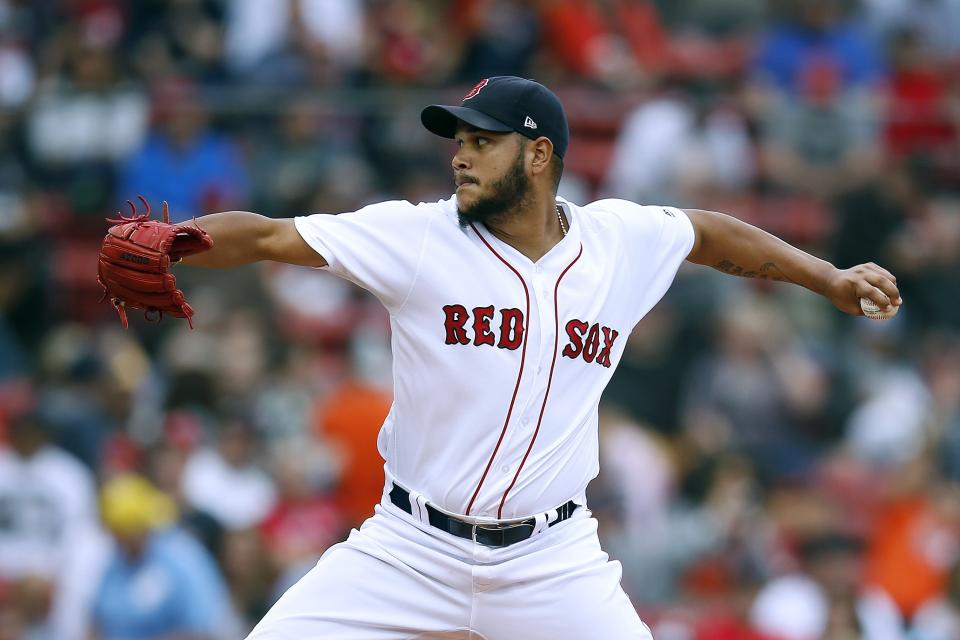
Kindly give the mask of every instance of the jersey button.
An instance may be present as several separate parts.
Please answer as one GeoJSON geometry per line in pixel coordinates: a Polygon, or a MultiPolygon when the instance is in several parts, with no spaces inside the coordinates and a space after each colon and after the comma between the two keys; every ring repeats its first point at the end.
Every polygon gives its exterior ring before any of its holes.
{"type": "Polygon", "coordinates": [[[542,267],[538,265],[534,268],[535,273],[539,273],[538,274],[542,272],[542,267]]]}
{"type": "Polygon", "coordinates": [[[503,465],[501,468],[502,472],[506,474],[507,473],[509,473],[510,469],[511,468],[507,465],[503,465]]]}

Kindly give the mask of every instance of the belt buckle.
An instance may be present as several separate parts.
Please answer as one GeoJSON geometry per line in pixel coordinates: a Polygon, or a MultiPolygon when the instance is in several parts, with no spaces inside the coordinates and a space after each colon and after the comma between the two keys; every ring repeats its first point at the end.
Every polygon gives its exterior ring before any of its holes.
{"type": "Polygon", "coordinates": [[[484,546],[489,546],[478,541],[477,536],[477,530],[492,531],[502,531],[504,527],[496,523],[489,522],[479,522],[471,525],[471,536],[473,544],[480,544],[484,546]]]}

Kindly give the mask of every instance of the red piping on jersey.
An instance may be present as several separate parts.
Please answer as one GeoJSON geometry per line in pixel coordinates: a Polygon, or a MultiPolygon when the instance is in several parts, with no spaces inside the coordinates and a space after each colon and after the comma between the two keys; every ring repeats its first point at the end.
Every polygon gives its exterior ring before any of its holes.
{"type": "Polygon", "coordinates": [[[524,334],[522,341],[521,360],[516,383],[500,436],[467,507],[465,515],[470,515],[472,507],[486,478],[504,438],[512,414],[522,377],[525,360],[525,354],[528,341],[529,318],[530,314],[529,292],[526,283],[520,273],[495,250],[471,223],[471,227],[487,248],[517,276],[523,287],[526,301],[524,334]]]}
{"type": "Polygon", "coordinates": [[[565,268],[556,281],[554,296],[555,326],[555,335],[553,355],[545,393],[535,430],[523,458],[511,483],[503,495],[498,509],[497,518],[501,518],[504,505],[508,494],[516,483],[520,473],[531,452],[542,422],[552,382],[553,375],[557,358],[559,331],[558,302],[558,293],[560,282],[566,274],[580,258],[583,252],[582,243],[579,252],[570,264],[565,268]]]}

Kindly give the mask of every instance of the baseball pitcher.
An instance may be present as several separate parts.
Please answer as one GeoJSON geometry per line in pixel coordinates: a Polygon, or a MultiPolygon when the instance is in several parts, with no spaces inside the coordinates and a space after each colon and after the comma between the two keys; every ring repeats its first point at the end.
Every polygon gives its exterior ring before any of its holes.
{"type": "Polygon", "coordinates": [[[170,272],[170,264],[223,268],[269,260],[326,269],[372,292],[391,313],[395,400],[377,441],[386,463],[383,498],[372,516],[344,542],[329,549],[316,566],[275,604],[249,636],[255,640],[457,638],[552,640],[557,638],[650,639],[650,634],[620,586],[621,568],[601,550],[584,490],[598,472],[598,402],[623,353],[627,335],[665,293],[684,259],[738,276],[792,282],[824,296],[845,313],[861,315],[860,297],[888,310],[901,304],[894,276],[874,263],[839,269],[728,215],[606,199],[580,206],[555,196],[569,139],[566,115],[557,97],[540,83],[515,77],[493,77],[479,82],[456,106],[426,106],[420,117],[427,130],[458,142],[452,165],[456,192],[448,199],[429,203],[384,202],[339,215],[309,215],[286,221],[238,211],[211,214],[179,227],[135,214],[111,229],[104,242],[98,277],[123,319],[129,307],[190,318],[192,313],[170,272]]]}

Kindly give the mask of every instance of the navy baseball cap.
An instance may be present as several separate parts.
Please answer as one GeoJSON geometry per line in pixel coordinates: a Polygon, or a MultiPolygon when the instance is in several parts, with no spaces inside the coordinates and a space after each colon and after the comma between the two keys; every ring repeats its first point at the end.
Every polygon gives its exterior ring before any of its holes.
{"type": "Polygon", "coordinates": [[[569,130],[565,112],[557,96],[550,90],[538,82],[513,76],[496,76],[479,81],[464,97],[460,106],[430,105],[422,110],[421,119],[424,126],[433,133],[446,138],[454,138],[458,119],[484,131],[503,132],[517,132],[531,139],[536,139],[542,136],[551,140],[556,154],[562,159],[569,144],[569,130]]]}

